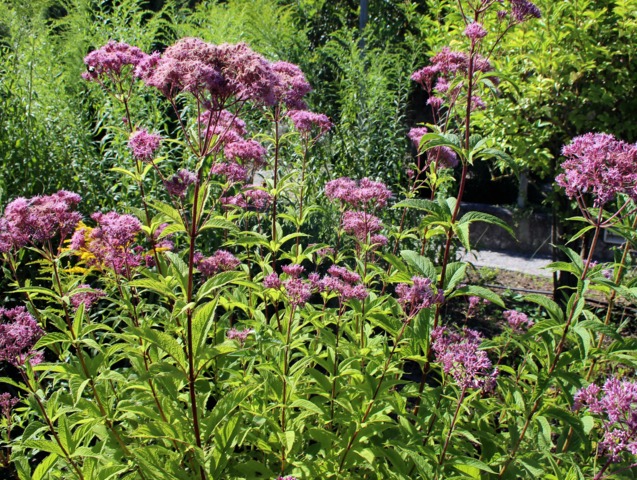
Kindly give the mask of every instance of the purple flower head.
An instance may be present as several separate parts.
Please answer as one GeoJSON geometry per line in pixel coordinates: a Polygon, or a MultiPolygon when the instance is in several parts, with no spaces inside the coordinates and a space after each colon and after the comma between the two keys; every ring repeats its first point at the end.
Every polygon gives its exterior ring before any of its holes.
{"type": "Polygon", "coordinates": [[[266,149],[258,142],[254,140],[239,140],[241,141],[232,142],[225,145],[224,152],[225,157],[229,159],[240,159],[244,164],[248,162],[253,162],[257,165],[262,165],[266,154],[266,149]]]}
{"type": "Polygon", "coordinates": [[[329,181],[325,186],[325,194],[327,198],[333,201],[349,202],[351,197],[351,192],[358,187],[357,186],[356,182],[346,177],[341,177],[341,178],[329,181]]]}
{"type": "Polygon", "coordinates": [[[428,133],[428,128],[424,127],[411,128],[408,134],[408,137],[412,142],[416,149],[419,149],[421,141],[423,136],[428,133]]]}
{"type": "Polygon", "coordinates": [[[612,462],[621,462],[621,454],[626,451],[635,456],[637,449],[637,383],[610,377],[601,389],[594,383],[575,393],[573,409],[577,410],[587,407],[590,412],[601,417],[602,422],[603,438],[599,445],[600,451],[612,462]]]}
{"type": "Polygon", "coordinates": [[[161,136],[157,134],[150,134],[147,130],[142,128],[137,130],[130,135],[128,146],[131,151],[134,158],[141,161],[151,161],[156,151],[159,147],[161,142],[161,136]]]}
{"type": "Polygon", "coordinates": [[[444,104],[444,99],[434,96],[430,96],[427,101],[427,105],[431,106],[436,111],[440,109],[444,104]]]}
{"type": "Polygon", "coordinates": [[[349,202],[353,207],[358,208],[366,206],[373,206],[379,208],[385,207],[387,204],[387,200],[392,197],[392,193],[384,183],[370,180],[367,177],[360,180],[358,188],[354,190],[353,195],[349,202]]]}
{"type": "Polygon", "coordinates": [[[235,269],[240,265],[240,261],[236,257],[226,250],[217,250],[212,256],[202,259],[198,262],[197,267],[204,277],[210,277],[221,271],[227,271],[235,269]]]}
{"type": "Polygon", "coordinates": [[[196,174],[185,169],[181,169],[170,179],[164,181],[164,185],[168,193],[172,196],[181,198],[184,197],[189,186],[197,182],[196,174]]]}
{"type": "Polygon", "coordinates": [[[303,281],[299,278],[291,278],[283,282],[283,286],[290,304],[295,307],[303,306],[309,299],[311,295],[311,284],[303,281]]]}
{"type": "Polygon", "coordinates": [[[286,104],[288,109],[299,110],[303,110],[307,107],[303,99],[312,89],[301,69],[296,65],[286,62],[280,61],[271,64],[271,68],[278,80],[275,90],[275,95],[277,102],[286,104]]]}
{"type": "Polygon", "coordinates": [[[226,163],[217,163],[212,166],[211,171],[213,174],[226,177],[228,182],[233,183],[242,182],[247,181],[248,173],[246,168],[234,162],[228,162],[226,163]]]}
{"type": "Polygon", "coordinates": [[[131,46],[125,43],[116,42],[111,40],[105,45],[98,49],[91,52],[83,59],[87,67],[87,71],[82,74],[83,78],[90,81],[96,81],[104,77],[108,77],[116,81],[127,66],[131,66],[134,70],[142,64],[147,64],[151,61],[150,57],[137,47],[131,46]]]}
{"type": "Polygon", "coordinates": [[[370,245],[374,248],[372,249],[377,250],[387,245],[388,241],[387,237],[383,235],[379,234],[375,234],[377,235],[372,235],[370,238],[370,245]]]}
{"type": "Polygon", "coordinates": [[[303,135],[310,135],[313,130],[318,129],[318,137],[326,133],[334,126],[327,116],[323,114],[319,114],[303,110],[288,110],[288,116],[297,130],[303,135]]]}
{"type": "Polygon", "coordinates": [[[353,272],[346,268],[335,265],[332,265],[328,270],[329,277],[330,276],[341,280],[347,284],[351,285],[355,285],[361,281],[361,277],[357,273],[353,272]]]}
{"type": "Polygon", "coordinates": [[[151,68],[147,68],[140,73],[145,83],[158,89],[168,97],[173,97],[180,92],[188,92],[200,99],[210,98],[214,105],[222,107],[231,96],[241,100],[249,100],[270,105],[275,104],[275,87],[279,82],[268,61],[253,51],[244,43],[234,45],[226,44],[218,45],[210,44],[196,38],[183,38],[167,49],[151,68]]]}
{"type": "Polygon", "coordinates": [[[433,80],[439,72],[439,68],[434,65],[423,68],[413,73],[411,77],[412,80],[420,84],[427,92],[431,92],[433,80]]]}
{"type": "Polygon", "coordinates": [[[341,302],[352,299],[363,300],[367,298],[369,293],[363,284],[358,282],[362,280],[357,273],[351,271],[344,267],[333,265],[328,270],[328,275],[323,278],[320,283],[319,290],[330,292],[336,292],[341,302]]]}
{"type": "Polygon", "coordinates": [[[533,3],[527,0],[511,0],[511,13],[512,17],[516,22],[521,23],[529,19],[534,18],[541,18],[541,12],[539,8],[533,3]]]}
{"type": "Polygon", "coordinates": [[[198,118],[199,127],[201,128],[202,136],[209,140],[212,135],[218,135],[219,137],[214,147],[240,141],[244,138],[247,132],[245,122],[239,118],[233,113],[227,110],[207,110],[202,114],[198,118]]]}
{"type": "Polygon", "coordinates": [[[589,193],[594,197],[594,206],[600,207],[612,199],[616,194],[623,193],[629,195],[633,200],[637,198],[637,146],[616,140],[612,135],[588,133],[573,139],[571,143],[565,146],[561,153],[567,158],[561,165],[564,172],[556,177],[557,184],[565,189],[567,195],[571,198],[581,198],[584,194],[589,193]]]}
{"type": "Polygon", "coordinates": [[[263,279],[263,284],[264,288],[269,289],[277,289],[281,288],[281,282],[278,275],[276,273],[272,273],[268,275],[263,279]]]}
{"type": "Polygon", "coordinates": [[[11,412],[13,408],[20,400],[20,398],[12,397],[10,393],[7,392],[0,394],[0,411],[5,418],[9,421],[11,420],[11,412]]]}
{"type": "Polygon", "coordinates": [[[71,248],[84,258],[89,265],[102,269],[106,268],[114,270],[118,274],[129,277],[132,268],[139,266],[141,262],[141,254],[132,246],[135,239],[142,229],[140,221],[132,215],[122,214],[111,212],[105,214],[97,212],[90,217],[97,222],[98,226],[94,228],[80,228],[74,234],[71,243],[71,248]]]}
{"type": "Polygon", "coordinates": [[[262,189],[252,186],[248,186],[243,192],[236,195],[228,197],[222,197],[220,200],[223,205],[230,206],[234,206],[240,208],[261,211],[266,210],[272,202],[273,198],[269,193],[262,189]]]}
{"type": "Polygon", "coordinates": [[[387,200],[392,197],[392,193],[385,184],[365,178],[361,179],[358,184],[354,181],[346,177],[342,177],[328,182],[325,187],[325,193],[328,199],[333,201],[338,200],[355,208],[368,207],[377,208],[381,208],[387,205],[387,200]]]}
{"type": "Polygon", "coordinates": [[[321,248],[315,252],[317,256],[321,259],[325,259],[324,258],[329,256],[334,255],[335,251],[332,247],[324,247],[322,248],[321,248]]]}
{"type": "Polygon", "coordinates": [[[255,330],[251,329],[238,330],[234,328],[230,328],[226,333],[226,337],[230,340],[237,340],[242,347],[244,345],[249,335],[255,333],[255,330]]]}
{"type": "Polygon", "coordinates": [[[476,42],[480,40],[486,36],[488,32],[480,23],[476,22],[472,22],[465,28],[464,33],[472,42],[476,42]]]}
{"type": "Polygon", "coordinates": [[[503,316],[507,321],[509,325],[512,329],[514,333],[519,334],[523,333],[534,325],[534,321],[528,318],[527,314],[513,310],[508,310],[503,312],[503,316]]]}
{"type": "Polygon", "coordinates": [[[401,306],[407,318],[410,319],[424,308],[428,308],[437,303],[438,297],[430,279],[416,276],[412,277],[412,285],[404,283],[398,284],[395,290],[398,297],[398,301],[401,306]]]}
{"type": "Polygon", "coordinates": [[[365,243],[368,241],[370,236],[381,230],[381,223],[379,218],[367,213],[358,211],[346,211],[343,216],[342,227],[345,233],[352,235],[360,242],[365,243]]]}
{"type": "Polygon", "coordinates": [[[450,86],[449,82],[446,78],[442,77],[439,77],[435,85],[434,89],[437,93],[442,94],[446,93],[449,90],[450,86]]]}
{"type": "Polygon", "coordinates": [[[100,289],[92,289],[90,285],[86,284],[80,284],[77,288],[81,290],[75,292],[70,295],[70,302],[73,308],[77,310],[81,304],[84,304],[85,311],[89,311],[95,302],[96,302],[101,298],[105,296],[105,292],[100,289]]]}
{"type": "Polygon", "coordinates": [[[458,165],[459,161],[456,152],[449,147],[445,146],[438,146],[432,148],[427,151],[427,155],[428,163],[435,162],[437,167],[442,168],[454,168],[458,165]]]}
{"type": "Polygon", "coordinates": [[[486,109],[486,104],[482,98],[479,96],[475,95],[471,97],[471,111],[483,110],[486,109]]]}
{"type": "Polygon", "coordinates": [[[80,196],[71,192],[61,190],[54,194],[47,196],[37,196],[30,199],[18,198],[8,204],[4,212],[4,216],[0,221],[0,252],[6,252],[13,248],[18,249],[28,244],[40,244],[52,240],[57,234],[62,241],[71,234],[81,219],[81,215],[74,210],[81,200],[80,196]]]}
{"type": "Polygon", "coordinates": [[[17,367],[23,366],[28,359],[33,364],[38,363],[41,359],[33,349],[33,347],[40,338],[44,335],[44,331],[40,328],[33,316],[27,311],[25,307],[17,307],[12,309],[8,309],[0,308],[0,348],[0,361],[5,361],[17,367]]]}
{"type": "Polygon", "coordinates": [[[500,10],[497,12],[497,16],[498,20],[502,21],[507,18],[508,14],[509,13],[505,10],[500,10]]]}
{"type": "Polygon", "coordinates": [[[474,388],[480,388],[488,391],[493,388],[498,371],[492,368],[492,364],[485,351],[479,349],[482,339],[479,333],[470,329],[465,329],[461,332],[451,331],[445,327],[438,327],[432,331],[432,349],[438,362],[442,365],[443,371],[447,374],[451,374],[458,385],[461,389],[474,388]]]}
{"type": "Polygon", "coordinates": [[[467,312],[467,316],[473,316],[476,312],[481,302],[481,298],[476,296],[470,296],[468,300],[469,300],[469,304],[467,312]]]}
{"type": "Polygon", "coordinates": [[[296,264],[289,264],[291,265],[286,265],[282,267],[282,271],[289,276],[293,278],[299,278],[301,274],[306,270],[303,266],[296,264]]]}

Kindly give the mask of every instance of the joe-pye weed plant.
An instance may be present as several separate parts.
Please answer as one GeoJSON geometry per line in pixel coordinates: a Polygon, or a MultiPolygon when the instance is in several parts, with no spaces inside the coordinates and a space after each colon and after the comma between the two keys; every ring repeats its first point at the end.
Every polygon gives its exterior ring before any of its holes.
{"type": "Polygon", "coordinates": [[[10,202],[0,220],[0,243],[4,272],[13,279],[15,306],[1,309],[0,357],[10,375],[2,379],[12,392],[1,396],[4,466],[13,465],[20,479],[87,479],[531,478],[631,478],[637,446],[636,386],[626,375],[635,367],[634,343],[612,321],[612,303],[634,297],[634,287],[624,279],[634,239],[637,147],[598,133],[580,137],[564,149],[564,173],[556,181],[580,205],[585,226],[577,236],[594,234],[590,251],[584,258],[564,246],[572,262],[551,265],[579,276],[578,284],[565,307],[537,294],[526,298],[542,307],[545,315],[536,319],[506,308],[501,298],[490,290],[465,284],[466,263],[453,261],[453,245],[459,243],[469,250],[469,225],[478,220],[508,226],[484,213],[459,213],[466,177],[474,161],[505,155],[471,131],[471,114],[477,109],[488,110],[488,95],[497,93],[498,78],[489,58],[509,29],[542,16],[529,1],[463,0],[452,17],[462,21],[464,34],[411,77],[427,90],[434,123],[410,132],[418,150],[406,199],[400,200],[379,180],[339,178],[323,186],[337,232],[335,245],[315,244],[304,231],[318,210],[308,174],[313,148],[332,127],[328,117],[308,111],[303,97],[311,90],[300,68],[287,62],[267,60],[244,44],[212,44],[186,37],[160,53],[148,54],[133,46],[113,41],[86,56],[86,78],[120,103],[126,115],[114,129],[129,140],[129,163],[116,169],[137,188],[141,207],[124,212],[95,212],[86,220],[77,211],[81,196],[66,191],[10,202]],[[446,304],[465,296],[483,298],[502,308],[507,325],[492,339],[446,316],[446,304]],[[131,106],[132,96],[153,91],[170,103],[179,134],[149,131],[131,106]],[[592,253],[604,227],[626,236],[626,247],[613,265],[594,265],[592,253]],[[602,320],[585,303],[591,288],[608,295],[608,312],[602,320]],[[400,225],[384,224],[383,209],[403,209],[400,225]],[[35,280],[23,276],[24,262],[36,262],[41,271],[35,280]],[[161,154],[169,142],[184,155],[178,162],[161,154]],[[456,197],[446,197],[453,184],[450,168],[460,167],[456,197]],[[441,249],[436,259],[424,256],[438,236],[441,249]],[[262,116],[262,131],[241,119],[262,116]],[[149,184],[165,187],[149,196],[149,184]]]}

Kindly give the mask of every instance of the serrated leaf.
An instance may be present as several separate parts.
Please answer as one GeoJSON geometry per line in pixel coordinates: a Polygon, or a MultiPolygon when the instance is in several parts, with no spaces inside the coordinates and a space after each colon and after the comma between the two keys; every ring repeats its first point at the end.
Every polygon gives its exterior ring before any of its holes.
{"type": "Polygon", "coordinates": [[[31,480],[41,480],[44,476],[53,466],[56,462],[59,457],[56,453],[51,453],[45,458],[39,462],[33,473],[31,480]]]}
{"type": "Polygon", "coordinates": [[[485,299],[498,306],[502,308],[506,308],[506,307],[501,297],[494,292],[486,288],[478,286],[464,286],[457,289],[450,294],[447,298],[452,298],[458,296],[476,296],[485,299]]]}
{"type": "Polygon", "coordinates": [[[537,304],[544,308],[551,317],[553,319],[559,322],[564,322],[564,315],[562,310],[557,303],[547,297],[543,295],[537,294],[530,294],[525,296],[524,295],[524,300],[537,304]]]}
{"type": "Polygon", "coordinates": [[[404,260],[411,266],[419,273],[423,276],[430,279],[435,280],[436,278],[436,270],[433,264],[430,259],[421,255],[414,251],[408,250],[402,250],[400,253],[404,260]]]}
{"type": "Polygon", "coordinates": [[[458,222],[460,224],[469,224],[475,222],[480,222],[498,226],[508,232],[512,236],[514,237],[514,232],[512,228],[506,222],[499,218],[493,215],[487,213],[475,211],[470,211],[463,215],[458,222]]]}

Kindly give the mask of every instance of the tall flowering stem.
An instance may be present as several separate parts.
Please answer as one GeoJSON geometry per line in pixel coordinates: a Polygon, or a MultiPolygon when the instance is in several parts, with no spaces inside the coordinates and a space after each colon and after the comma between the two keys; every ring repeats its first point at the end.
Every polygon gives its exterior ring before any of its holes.
{"type": "MultiPolygon", "coordinates": [[[[411,322],[420,312],[423,308],[429,308],[434,304],[442,301],[441,293],[436,293],[432,287],[430,279],[419,277],[412,277],[413,285],[401,284],[397,285],[396,289],[403,312],[405,316],[402,326],[394,341],[392,348],[383,366],[382,372],[372,396],[361,419],[360,424],[364,424],[367,420],[377,399],[391,362],[407,328],[411,322]]],[[[342,471],[345,461],[355,442],[361,430],[357,428],[351,436],[340,460],[337,478],[342,471]]]]}

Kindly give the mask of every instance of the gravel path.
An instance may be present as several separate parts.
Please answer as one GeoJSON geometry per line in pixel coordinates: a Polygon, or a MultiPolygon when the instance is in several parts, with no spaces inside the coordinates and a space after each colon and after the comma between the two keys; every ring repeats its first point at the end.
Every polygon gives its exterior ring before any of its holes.
{"type": "Polygon", "coordinates": [[[551,277],[552,273],[544,268],[552,261],[550,257],[525,255],[516,252],[479,250],[474,250],[468,253],[464,252],[460,252],[461,260],[470,262],[476,266],[483,267],[497,268],[507,270],[514,271],[536,276],[551,277]]]}

